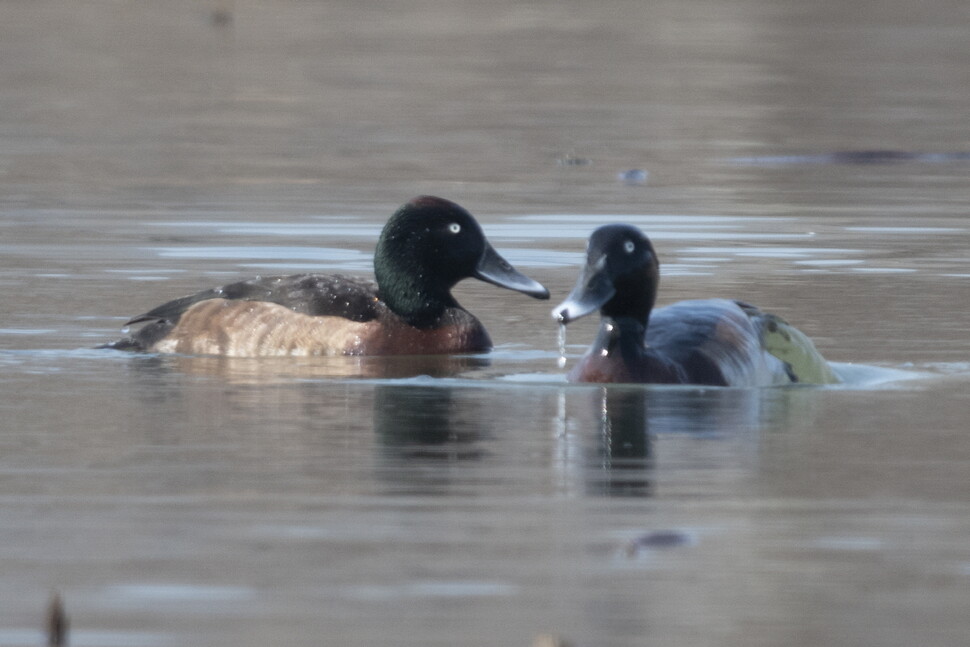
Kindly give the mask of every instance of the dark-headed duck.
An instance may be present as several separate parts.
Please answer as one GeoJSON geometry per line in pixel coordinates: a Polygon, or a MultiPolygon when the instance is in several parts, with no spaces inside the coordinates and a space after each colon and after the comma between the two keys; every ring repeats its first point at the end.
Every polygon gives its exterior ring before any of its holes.
{"type": "Polygon", "coordinates": [[[760,386],[798,382],[831,383],[840,381],[808,337],[780,318],[740,301],[721,299],[688,300],[653,310],[659,284],[659,262],[649,239],[636,227],[618,224],[600,227],[590,237],[585,265],[574,288],[566,300],[553,310],[553,317],[563,325],[600,309],[602,322],[593,346],[569,372],[569,381],[716,385],[723,386],[760,386]]]}
{"type": "Polygon", "coordinates": [[[462,279],[472,277],[544,300],[550,295],[545,287],[517,271],[496,252],[471,214],[455,203],[438,197],[420,196],[403,205],[389,218],[376,245],[374,265],[376,282],[337,275],[307,274],[249,279],[174,300],[130,320],[127,325],[142,324],[131,336],[108,345],[112,348],[152,352],[236,356],[329,355],[389,355],[475,353],[490,350],[492,342],[481,322],[457,303],[450,291],[462,279]]]}

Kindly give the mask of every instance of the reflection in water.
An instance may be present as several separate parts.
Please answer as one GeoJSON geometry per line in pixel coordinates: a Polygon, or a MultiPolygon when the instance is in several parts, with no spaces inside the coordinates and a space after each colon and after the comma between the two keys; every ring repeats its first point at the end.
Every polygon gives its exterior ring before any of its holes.
{"type": "Polygon", "coordinates": [[[647,388],[621,387],[602,387],[599,392],[601,417],[598,437],[600,444],[600,473],[592,472],[588,480],[590,489],[596,492],[616,496],[649,496],[651,487],[648,476],[653,460],[647,410],[647,388]]]}
{"type": "MultiPolygon", "coordinates": [[[[527,398],[509,397],[506,390],[464,386],[434,380],[373,385],[373,434],[380,480],[398,493],[438,496],[454,492],[455,487],[478,487],[480,482],[506,479],[511,473],[534,488],[541,473],[533,471],[535,456],[545,456],[554,468],[555,480],[544,485],[571,496],[648,497],[679,492],[683,484],[656,480],[658,467],[745,474],[738,468],[757,460],[760,443],[771,430],[789,428],[796,419],[813,417],[802,405],[814,401],[809,390],[794,388],[775,389],[669,388],[639,385],[557,386],[534,385],[527,398]],[[508,443],[519,449],[515,453],[495,452],[508,443]]],[[[740,487],[741,483],[724,482],[725,490],[740,487]]]]}
{"type": "MultiPolygon", "coordinates": [[[[503,408],[503,400],[495,391],[430,384],[411,384],[378,385],[374,394],[374,432],[384,450],[383,478],[393,483],[396,490],[414,493],[417,486],[425,494],[440,494],[452,477],[450,470],[457,462],[465,465],[461,480],[471,480],[467,471],[471,463],[503,463],[510,469],[509,457],[488,457],[482,448],[500,427],[524,440],[546,438],[535,427],[541,425],[557,432],[576,421],[566,421],[565,410],[555,406],[563,401],[563,389],[537,389],[528,414],[535,416],[532,423],[515,411],[513,402],[503,408]]],[[[571,479],[577,467],[588,491],[615,496],[647,496],[650,491],[649,474],[653,459],[646,406],[649,389],[612,386],[591,391],[595,398],[576,398],[573,403],[582,403],[582,416],[595,421],[592,427],[583,425],[579,434],[579,452],[567,451],[563,466],[571,479]]],[[[496,465],[484,465],[485,470],[493,477],[496,465]]],[[[573,441],[558,435],[567,445],[573,441]]]]}
{"type": "Polygon", "coordinates": [[[657,494],[653,473],[658,464],[687,463],[710,461],[713,451],[715,461],[745,460],[735,454],[739,447],[744,454],[755,448],[765,430],[787,426],[799,415],[811,415],[799,408],[802,392],[796,388],[762,389],[702,389],[623,385],[609,385],[596,388],[591,397],[578,397],[578,389],[566,387],[563,392],[571,395],[568,416],[564,410],[558,428],[578,431],[585,436],[583,445],[594,443],[592,450],[583,451],[581,468],[586,493],[614,496],[651,496],[657,494]],[[698,446],[698,441],[720,441],[698,446]]]}
{"type": "Polygon", "coordinates": [[[476,489],[480,484],[474,475],[476,468],[485,472],[477,478],[487,480],[493,468],[484,465],[487,454],[483,448],[496,415],[489,416],[486,406],[491,402],[494,408],[494,393],[485,392],[486,399],[481,401],[482,390],[459,388],[437,384],[411,384],[377,385],[373,397],[373,429],[377,444],[375,458],[379,467],[376,475],[390,493],[414,496],[439,496],[456,493],[454,488],[464,486],[476,489]]]}
{"type": "MultiPolygon", "coordinates": [[[[233,460],[258,455],[260,468],[273,461],[285,474],[296,470],[342,490],[373,487],[396,494],[439,496],[496,487],[499,482],[511,495],[519,491],[557,492],[571,496],[644,497],[682,495],[707,482],[699,474],[719,475],[721,491],[730,492],[746,486],[735,477],[756,471],[761,443],[777,435],[771,433],[812,419],[819,389],[735,389],[545,383],[481,386],[481,381],[422,379],[382,381],[299,379],[316,375],[323,364],[225,358],[133,356],[124,363],[130,369],[126,402],[131,403],[127,425],[153,446],[180,446],[193,453],[219,439],[233,447],[233,460]],[[352,451],[354,461],[333,460],[352,451]],[[670,479],[669,474],[693,475],[685,480],[670,479]]],[[[450,370],[481,358],[437,358],[450,370]]],[[[229,455],[223,451],[206,459],[223,462],[229,455]]],[[[378,364],[389,370],[394,364],[381,358],[378,364]]]]}
{"type": "Polygon", "coordinates": [[[137,361],[136,366],[167,367],[174,371],[188,375],[221,377],[231,384],[249,384],[260,385],[296,380],[335,379],[357,378],[364,379],[400,379],[424,376],[440,378],[457,376],[463,373],[488,367],[490,363],[488,356],[472,355],[384,356],[366,357],[335,356],[270,358],[244,358],[213,356],[168,355],[162,356],[147,355],[137,361]]]}
{"type": "Polygon", "coordinates": [[[398,385],[383,385],[376,387],[374,395],[374,432],[384,446],[401,455],[450,458],[473,458],[478,456],[477,451],[468,451],[470,446],[481,437],[480,426],[482,422],[471,408],[467,398],[456,398],[453,388],[440,386],[398,385]]]}

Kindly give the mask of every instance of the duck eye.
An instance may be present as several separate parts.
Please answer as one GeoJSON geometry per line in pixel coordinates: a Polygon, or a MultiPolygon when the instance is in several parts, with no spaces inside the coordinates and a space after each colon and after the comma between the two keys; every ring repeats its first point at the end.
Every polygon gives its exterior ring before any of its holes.
{"type": "Polygon", "coordinates": [[[461,228],[460,224],[456,223],[451,223],[448,227],[449,231],[454,234],[458,234],[461,230],[461,228]]]}
{"type": "Polygon", "coordinates": [[[634,241],[627,240],[624,244],[624,251],[628,254],[632,254],[635,250],[636,247],[634,241]]]}

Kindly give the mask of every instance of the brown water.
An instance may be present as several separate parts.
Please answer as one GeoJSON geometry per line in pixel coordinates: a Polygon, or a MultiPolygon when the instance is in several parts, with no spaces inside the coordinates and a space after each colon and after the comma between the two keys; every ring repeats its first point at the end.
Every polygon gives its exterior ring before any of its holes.
{"type": "MultiPolygon", "coordinates": [[[[528,645],[540,632],[558,633],[578,647],[658,645],[964,645],[970,631],[970,433],[970,343],[966,305],[970,299],[970,162],[932,156],[864,164],[776,158],[853,151],[967,152],[970,11],[963,3],[589,2],[65,2],[0,2],[0,645],[42,645],[42,611],[52,590],[61,592],[72,620],[71,645],[528,645]],[[809,332],[847,380],[845,387],[753,390],[574,386],[563,383],[551,305],[481,284],[459,285],[458,298],[486,323],[498,347],[491,356],[445,360],[250,360],[136,356],[90,349],[117,336],[125,318],[176,296],[245,276],[313,270],[369,273],[374,239],[395,206],[419,193],[441,194],[470,208],[501,253],[563,298],[574,280],[587,234],[600,223],[630,221],[652,236],[663,261],[662,301],[713,295],[743,298],[783,315],[809,332]],[[616,179],[630,168],[650,171],[643,185],[616,179]]],[[[570,362],[590,343],[594,320],[569,327],[570,362]]]]}

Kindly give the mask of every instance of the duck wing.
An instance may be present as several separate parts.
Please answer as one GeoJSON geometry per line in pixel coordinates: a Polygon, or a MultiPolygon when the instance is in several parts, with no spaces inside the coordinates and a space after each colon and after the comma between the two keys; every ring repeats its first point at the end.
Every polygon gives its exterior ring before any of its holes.
{"type": "Polygon", "coordinates": [[[687,383],[729,386],[761,386],[794,382],[785,362],[767,352],[763,342],[761,328],[753,319],[756,309],[746,310],[734,301],[722,299],[686,300],[651,312],[646,337],[648,351],[659,354],[680,366],[687,376],[687,383]]]}
{"type": "Polygon", "coordinates": [[[786,364],[789,373],[792,377],[792,381],[805,384],[836,384],[842,381],[817,349],[812,340],[804,333],[779,316],[764,312],[752,305],[738,301],[737,303],[747,314],[759,332],[766,351],[786,364]]]}
{"type": "Polygon", "coordinates": [[[167,302],[145,313],[132,318],[126,325],[131,325],[146,322],[159,322],[176,323],[183,313],[197,303],[211,299],[242,300],[274,303],[311,316],[336,316],[360,322],[370,321],[378,316],[381,305],[375,283],[369,280],[339,275],[300,274],[290,276],[254,278],[203,291],[167,302]]]}
{"type": "Polygon", "coordinates": [[[662,355],[683,368],[690,383],[736,386],[759,386],[790,383],[831,384],[841,381],[807,336],[782,318],[744,302],[721,299],[686,300],[655,310],[650,317],[645,340],[651,351],[662,355]]]}

